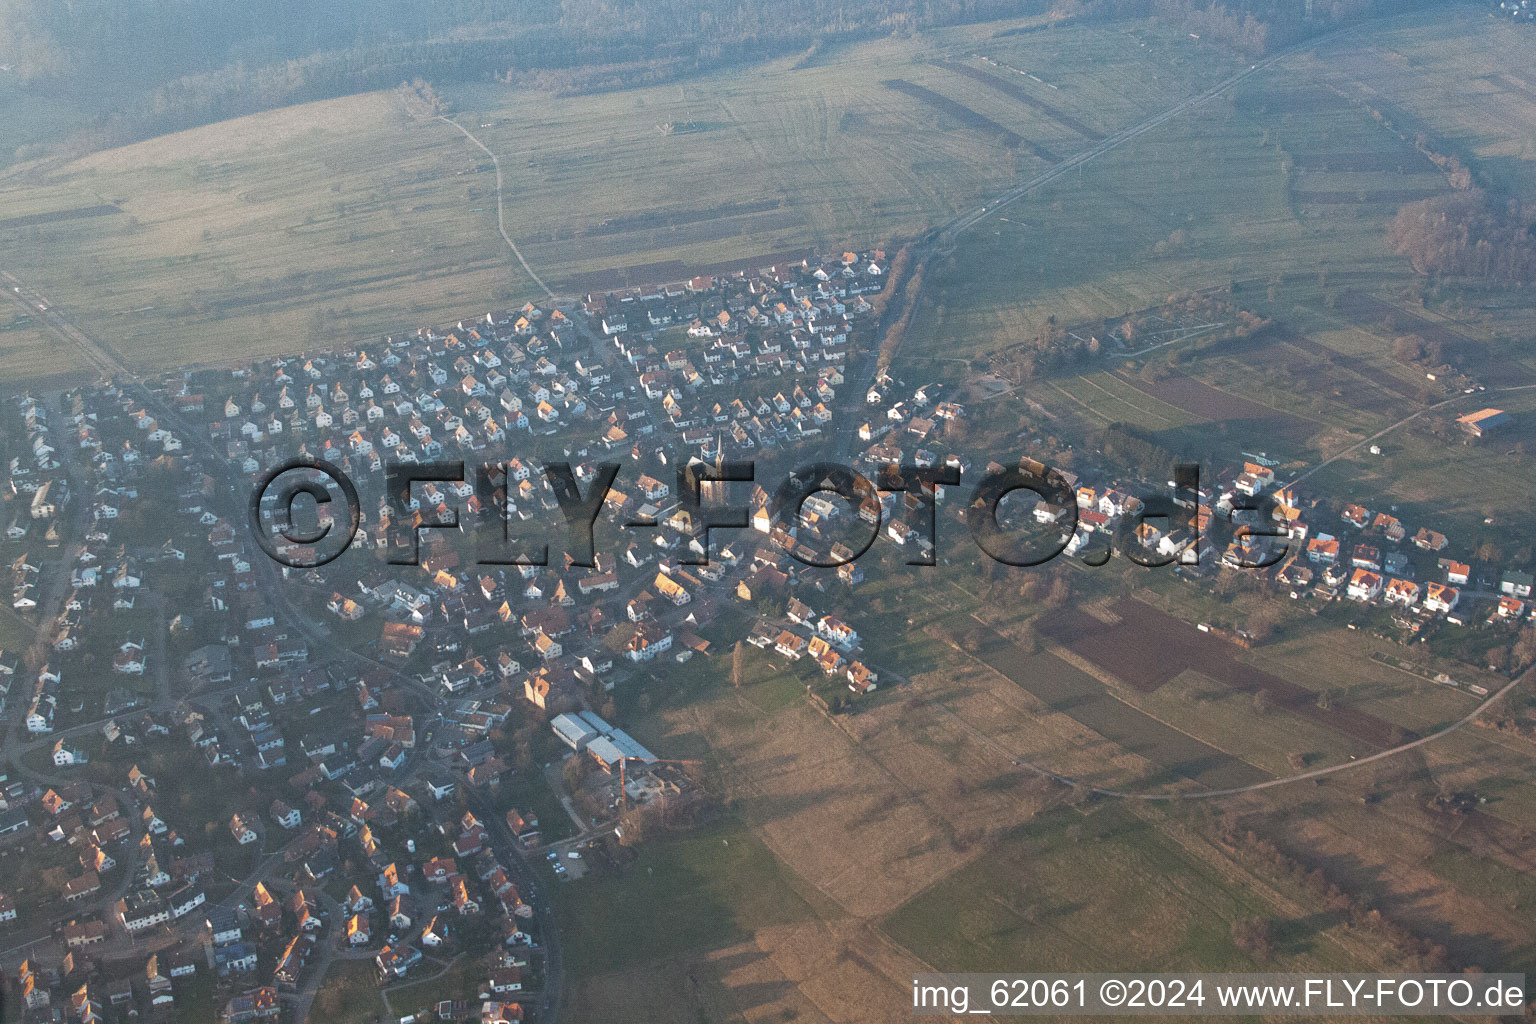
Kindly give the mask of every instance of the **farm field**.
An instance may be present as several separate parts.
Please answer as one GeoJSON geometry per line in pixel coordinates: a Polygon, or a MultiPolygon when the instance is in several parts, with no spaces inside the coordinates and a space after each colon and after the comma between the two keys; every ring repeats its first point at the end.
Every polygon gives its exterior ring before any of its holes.
{"type": "Polygon", "coordinates": [[[1299,755],[1307,769],[1344,763],[1359,744],[1309,717],[1284,708],[1257,705],[1250,692],[1233,688],[1196,670],[1185,670],[1151,693],[1133,692],[1124,697],[1127,702],[1164,721],[1176,722],[1180,728],[1202,737],[1212,745],[1230,752],[1274,777],[1284,777],[1297,771],[1293,758],[1299,755]]]}
{"type": "MultiPolygon", "coordinates": [[[[923,305],[908,336],[913,359],[921,359],[926,339],[943,334],[958,341],[958,355],[982,356],[1034,335],[1053,317],[1063,325],[1150,308],[1174,292],[1226,286],[1233,281],[1267,280],[1332,267],[1364,280],[1402,272],[1379,240],[1388,210],[1374,207],[1331,212],[1327,218],[1306,217],[1291,196],[1298,161],[1390,154],[1393,160],[1412,158],[1413,177],[1424,188],[1442,183],[1431,165],[1360,111],[1344,106],[1307,117],[1269,112],[1258,98],[1299,86],[1298,78],[1282,65],[1266,72],[1258,84],[1245,83],[1228,101],[1217,100],[1148,133],[981,224],[962,240],[951,258],[932,268],[931,300],[923,305]]],[[[1383,180],[1401,176],[1382,171],[1383,180]]]]}
{"type": "Polygon", "coordinates": [[[1421,128],[1447,140],[1476,159],[1477,165],[1493,182],[1518,194],[1528,194],[1536,180],[1536,75],[1531,74],[1529,34],[1497,17],[1440,17],[1432,11],[1397,20],[1366,39],[1338,40],[1304,62],[1326,83],[1355,91],[1363,84],[1387,104],[1385,111],[1402,122],[1410,137],[1421,128]]]}
{"type": "Polygon", "coordinates": [[[1176,429],[1201,421],[1197,415],[1153,395],[1114,371],[1097,371],[1072,377],[1062,376],[1052,380],[1052,387],[1062,392],[1078,406],[1105,425],[1114,422],[1134,422],[1153,429],[1176,429]]]}
{"type": "MultiPolygon", "coordinates": [[[[946,29],[919,43],[891,39],[840,47],[834,61],[779,60],[745,75],[708,76],[680,84],[591,97],[539,98],[546,115],[538,124],[527,124],[528,94],[490,86],[455,89],[454,100],[488,128],[476,132],[518,172],[509,213],[529,261],[572,285],[638,284],[689,264],[848,243],[876,228],[883,239],[913,235],[1016,179],[1047,167],[1049,159],[1006,144],[1005,132],[1064,156],[1088,142],[1054,118],[934,63],[946,55],[983,67],[965,54],[988,48],[1013,22],[946,29]],[[921,94],[907,95],[882,83],[901,79],[921,94]],[[567,209],[562,197],[583,194],[581,210],[567,209]],[[602,138],[601,155],[590,145],[602,138]]],[[[1073,26],[1009,38],[1008,53],[1046,71],[1085,64],[1095,70],[1055,89],[1025,81],[1067,116],[1094,117],[1115,128],[1143,116],[1140,103],[1175,102],[1224,74],[1225,60],[1196,61],[1165,33],[1147,32],[1152,48],[1109,28],[1073,26]]]]}
{"type": "Polygon", "coordinates": [[[1429,940],[1444,945],[1458,959],[1519,965],[1531,963],[1533,954],[1528,927],[1519,908],[1521,886],[1498,884],[1501,863],[1530,870],[1528,834],[1475,811],[1467,820],[1429,810],[1426,792],[1409,784],[1414,777],[1434,768],[1411,759],[1382,768],[1377,781],[1388,794],[1362,813],[1360,801],[1341,790],[1334,794],[1280,793],[1265,802],[1271,833],[1284,849],[1300,853],[1324,867],[1339,883],[1381,906],[1429,940]]]}
{"type": "Polygon", "coordinates": [[[712,948],[741,940],[759,929],[811,920],[817,915],[812,904],[794,894],[794,885],[768,850],[744,828],[727,826],[703,830],[676,841],[645,847],[623,877],[595,878],[582,885],[555,885],[554,890],[561,919],[574,922],[567,934],[573,970],[582,975],[620,972],[645,963],[672,958],[698,948],[712,948]],[[647,928],[653,932],[652,939],[640,945],[627,940],[647,928]],[[582,928],[603,928],[606,934],[584,935],[582,928]]]}
{"type": "Polygon", "coordinates": [[[833,904],[790,873],[751,831],[728,823],[678,840],[648,844],[622,878],[604,878],[555,889],[561,920],[576,923],[565,948],[573,952],[573,980],[565,994],[565,1010],[577,1019],[613,1019],[639,1000],[659,1008],[651,1019],[689,1023],[706,1014],[784,1014],[784,1019],[839,1020],[828,1001],[855,1000],[867,1006],[899,1007],[899,976],[917,967],[896,947],[884,949],[886,964],[876,955],[849,961],[837,955],[862,929],[833,904]],[[637,933],[650,936],[646,942],[635,942],[637,933]]]}
{"type": "MultiPolygon", "coordinates": [[[[1114,374],[1124,384],[1184,412],[1202,423],[1222,423],[1226,431],[1240,436],[1249,434],[1295,445],[1303,442],[1316,432],[1320,424],[1271,404],[1238,395],[1188,375],[1174,374],[1147,381],[1133,381],[1123,370],[1114,374]]],[[[1262,395],[1273,403],[1277,401],[1272,395],[1262,395]]]]}
{"type": "MultiPolygon", "coordinates": [[[[739,690],[695,660],[673,672],[665,701],[634,726],[637,737],[666,750],[720,764],[730,801],[747,826],[645,850],[617,890],[562,888],[561,918],[577,921],[581,948],[600,958],[567,993],[567,1007],[597,1017],[629,990],[684,985],[703,1008],[773,1014],[789,1009],[809,1020],[844,1020],[854,1007],[900,1009],[905,976],[922,965],[877,929],[876,922],[916,892],[1014,844],[1015,832],[1063,792],[1008,761],[1025,758],[1108,783],[1162,776],[1163,768],[1130,745],[1108,741],[987,664],[960,651],[974,641],[947,618],[917,630],[902,625],[915,607],[898,603],[899,575],[871,582],[870,613],[857,624],[903,679],[860,703],[857,713],[832,719],[807,705],[798,674],[763,652],[750,651],[739,690]],[[705,938],[685,948],[664,942],[638,947],[625,941],[630,887],[651,897],[633,904],[651,924],[677,900],[657,888],[686,887],[691,936],[705,938]]],[[[1099,683],[1046,654],[1026,660],[1033,670],[1099,683]]],[[[974,598],[945,579],[933,582],[954,595],[933,605],[965,609],[974,598]]]]}
{"type": "Polygon", "coordinates": [[[67,165],[13,173],[0,182],[0,218],[35,216],[109,203],[123,212],[5,229],[6,267],[136,366],[161,367],[242,355],[295,351],[337,335],[353,340],[481,311],[524,290],[507,265],[498,240],[473,213],[475,159],[454,141],[451,126],[408,120],[392,94],[379,92],[253,116],[86,157],[67,165]]]}
{"type": "MultiPolygon", "coordinates": [[[[17,327],[0,327],[0,366],[7,377],[31,380],[49,378],[57,375],[83,372],[78,355],[64,340],[41,326],[21,326],[17,327]]],[[[0,314],[0,318],[7,316],[15,307],[8,303],[0,314]]]]}
{"type": "MultiPolygon", "coordinates": [[[[1315,478],[1323,489],[1395,507],[1409,515],[1469,530],[1527,509],[1533,496],[1509,451],[1516,443],[1447,450],[1445,438],[1431,434],[1434,416],[1396,431],[1384,444],[1385,458],[1370,456],[1361,441],[1447,396],[1417,368],[1392,358],[1393,339],[1408,332],[1436,341],[1465,373],[1496,386],[1517,386],[1536,376],[1520,337],[1532,327],[1511,302],[1495,295],[1473,310],[1462,300],[1421,306],[1409,268],[1385,249],[1385,223],[1403,201],[1447,190],[1443,176],[1412,146],[1351,102],[1348,93],[1308,79],[1317,68],[1303,55],[1240,88],[1226,105],[1215,102],[1134,142],[982,223],[933,266],[896,363],[915,376],[971,383],[993,354],[1032,338],[1050,323],[1072,324],[1154,308],[1172,293],[1211,289],[1275,322],[1249,340],[1219,346],[1167,368],[1158,353],[1131,360],[1089,359],[979,402],[987,426],[1006,435],[1026,412],[1060,434],[1091,437],[1116,420],[1150,429],[1167,449],[1228,462],[1245,450],[1266,450],[1293,473],[1356,447],[1315,478]],[[1168,233],[1143,227],[1161,217],[1168,233]]],[[[1473,400],[1518,412],[1530,407],[1527,393],[1513,392],[1473,400]]]]}
{"type": "Polygon", "coordinates": [[[1239,663],[1233,655],[1234,646],[1141,602],[1125,599],[1108,606],[1107,611],[1117,620],[1109,623],[1073,608],[1046,617],[1040,624],[1041,632],[1140,692],[1151,693],[1183,672],[1194,671],[1250,695],[1262,690],[1274,704],[1334,730],[1365,747],[1363,751],[1390,746],[1392,724],[1345,706],[1326,711],[1315,706],[1312,692],[1292,680],[1239,663]]]}
{"type": "Polygon", "coordinates": [[[1155,812],[1116,804],[1100,806],[1085,814],[1073,809],[1059,809],[1020,829],[1009,843],[909,902],[882,922],[882,929],[940,970],[1011,971],[1026,963],[1033,970],[1076,970],[1081,963],[1114,963],[1124,970],[1177,970],[1187,964],[1205,970],[1363,970],[1370,961],[1359,941],[1326,914],[1314,916],[1278,891],[1268,891],[1202,840],[1155,812]],[[1253,914],[1279,915],[1277,956],[1262,967],[1233,945],[1228,928],[1232,919],[1253,914]]]}
{"type": "Polygon", "coordinates": [[[1152,789],[1174,788],[1182,779],[1193,779],[1206,788],[1227,788],[1262,781],[1266,776],[1237,757],[1206,744],[1181,729],[1170,727],[1115,698],[1100,680],[1049,654],[1025,659],[997,633],[968,636],[967,651],[1029,691],[1033,695],[1121,747],[1147,758],[1164,769],[1142,783],[1152,789]]]}
{"type": "MultiPolygon", "coordinates": [[[[207,360],[212,337],[226,356],[263,354],[358,341],[508,306],[538,293],[498,238],[491,161],[449,124],[408,116],[393,93],[373,93],[254,115],[62,163],[21,164],[0,175],[0,238],[7,267],[137,367],[160,368],[207,360]],[[62,213],[104,206],[121,213],[61,218],[62,213]]],[[[447,87],[458,122],[476,133],[502,160],[508,228],[537,272],[563,291],[615,287],[853,244],[882,245],[916,233],[1045,164],[1044,160],[949,128],[953,117],[879,83],[897,74],[1024,137],[1067,153],[1089,141],[1056,118],[931,62],[937,57],[963,58],[1018,21],[944,30],[921,42],[886,39],[848,47],[832,62],[789,59],[672,85],[558,98],[490,85],[447,87]]],[[[1224,73],[1230,61],[1178,45],[1165,34],[1073,26],[1007,38],[995,51],[1062,79],[1055,89],[1024,79],[1058,114],[1109,130],[1140,114],[1143,104],[1174,101],[1224,73]],[[1065,73],[1092,57],[1102,74],[1065,73]]],[[[3,371],[16,379],[55,369],[23,359],[3,371]]]]}

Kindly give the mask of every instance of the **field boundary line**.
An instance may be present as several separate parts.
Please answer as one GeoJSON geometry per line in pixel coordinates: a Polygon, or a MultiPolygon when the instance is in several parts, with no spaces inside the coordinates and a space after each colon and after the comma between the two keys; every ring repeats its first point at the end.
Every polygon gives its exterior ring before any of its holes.
{"type": "MultiPolygon", "coordinates": [[[[1170,417],[1154,410],[1145,408],[1118,396],[1092,380],[1085,374],[1080,374],[1077,378],[1089,386],[1103,393],[1112,400],[1123,404],[1144,414],[1149,417],[1172,424],[1175,428],[1181,425],[1170,417]]],[[[1163,401],[1157,397],[1128,384],[1139,395],[1154,401],[1163,401]]],[[[1171,407],[1183,412],[1179,407],[1163,402],[1171,407]]]]}
{"type": "MultiPolygon", "coordinates": [[[[1250,403],[1280,415],[1304,421],[1326,429],[1331,425],[1300,412],[1279,408],[1264,401],[1244,395],[1201,379],[1191,374],[1182,372],[1177,375],[1201,385],[1228,398],[1250,403]]],[[[1119,370],[1106,371],[1136,391],[1158,401],[1168,401],[1138,387],[1130,377],[1119,370]]],[[[1168,402],[1173,406],[1182,410],[1181,406],[1168,402]]],[[[1183,410],[1193,415],[1200,415],[1187,410],[1183,410]]],[[[1203,422],[1221,422],[1207,419],[1203,422]]]]}
{"type": "Polygon", "coordinates": [[[1115,422],[1113,420],[1062,387],[1054,380],[1047,379],[1045,383],[1071,401],[1080,406],[1095,418],[1103,421],[1107,425],[1115,422]]]}
{"type": "MultiPolygon", "coordinates": [[[[1045,645],[1042,650],[1095,678],[1109,687],[1108,696],[1122,704],[1171,729],[1255,769],[1266,774],[1271,774],[1268,769],[1216,744],[1212,740],[1194,733],[1125,698],[1119,691],[1123,689],[1135,692],[1135,688],[1125,684],[1112,674],[1065,648],[1058,645],[1045,645]]],[[[1197,786],[1201,785],[1198,780],[1190,779],[1197,786]]],[[[1219,680],[1211,680],[1221,686],[1219,680]]]]}

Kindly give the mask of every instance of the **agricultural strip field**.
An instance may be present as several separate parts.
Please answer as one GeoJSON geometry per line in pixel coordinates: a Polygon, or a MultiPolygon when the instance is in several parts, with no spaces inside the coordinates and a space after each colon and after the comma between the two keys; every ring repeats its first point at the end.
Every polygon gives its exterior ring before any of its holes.
{"type": "Polygon", "coordinates": [[[23,215],[0,219],[0,231],[18,228],[92,217],[121,214],[122,212],[117,206],[109,204],[100,204],[92,206],[23,215]]]}
{"type": "Polygon", "coordinates": [[[1354,409],[1375,416],[1388,416],[1413,401],[1414,384],[1383,373],[1377,363],[1365,356],[1345,352],[1327,345],[1289,324],[1278,324],[1252,337],[1224,345],[1218,355],[1230,365],[1278,379],[1291,378],[1303,379],[1313,375],[1332,374],[1335,390],[1347,392],[1354,409]]]}
{"type": "Polygon", "coordinates": [[[1376,392],[1374,402],[1364,399],[1360,391],[1351,390],[1352,400],[1383,415],[1389,415],[1407,408],[1423,398],[1423,389],[1399,380],[1381,371],[1371,360],[1327,346],[1311,337],[1289,331],[1282,331],[1278,339],[1282,344],[1320,361],[1330,368],[1336,367],[1354,374],[1353,387],[1376,392]]]}
{"type": "Polygon", "coordinates": [[[1365,39],[1340,39],[1296,63],[1314,71],[1317,80],[1357,95],[1368,88],[1371,102],[1393,118],[1410,139],[1422,129],[1475,157],[1480,170],[1494,185],[1516,194],[1529,194],[1536,183],[1536,149],[1530,144],[1536,119],[1536,73],[1532,75],[1529,32],[1503,18],[1450,16],[1450,12],[1433,9],[1394,21],[1365,39]]]}
{"type": "Polygon", "coordinates": [[[1185,375],[1171,375],[1159,380],[1134,380],[1122,371],[1113,371],[1115,376],[1135,389],[1178,408],[1202,421],[1232,423],[1257,436],[1274,436],[1294,441],[1304,440],[1320,427],[1316,423],[1213,387],[1193,377],[1185,375]]]}
{"type": "Polygon", "coordinates": [[[1177,31],[1167,31],[1146,23],[1124,23],[1124,31],[1087,32],[1084,25],[1057,25],[1044,32],[1010,33],[1005,28],[976,43],[963,57],[986,63],[990,72],[1006,79],[1015,78],[1055,109],[1106,136],[1176,102],[1189,82],[1198,83],[1193,91],[1200,91],[1248,64],[1235,54],[1223,52],[1177,31]]]}
{"type": "Polygon", "coordinates": [[[1178,428],[1201,420],[1183,410],[1129,384],[1112,372],[1100,372],[1071,378],[1064,377],[1051,380],[1052,384],[1106,422],[1130,422],[1155,430],[1178,428]]]}
{"type": "Polygon", "coordinates": [[[1021,86],[1013,82],[1004,80],[984,71],[956,61],[948,61],[939,65],[947,70],[971,79],[1004,94],[1093,141],[1102,141],[1106,136],[1074,117],[1032,96],[1021,86]]]}
{"type": "MultiPolygon", "coordinates": [[[[882,82],[885,87],[909,96],[935,109],[970,129],[997,137],[1007,149],[1016,148],[1024,142],[1021,136],[990,119],[960,104],[925,87],[901,79],[889,79],[882,82]]],[[[1050,153],[1041,158],[1054,162],[1059,158],[1050,153]]],[[[1041,155],[1040,147],[1033,147],[1037,155],[1041,155]]]]}
{"type": "Polygon", "coordinates": [[[1318,708],[1314,691],[1236,660],[1231,653],[1231,645],[1141,601],[1126,599],[1115,602],[1110,609],[1117,621],[1111,623],[1073,607],[1044,616],[1038,628],[1046,636],[1141,692],[1152,692],[1185,671],[1192,670],[1232,688],[1247,693],[1265,692],[1276,706],[1312,720],[1373,748],[1383,748],[1403,740],[1393,723],[1348,707],[1318,708]]]}
{"type": "Polygon", "coordinates": [[[1472,340],[1444,325],[1399,308],[1371,295],[1350,291],[1340,296],[1337,305],[1338,311],[1366,330],[1384,331],[1393,334],[1414,334],[1431,343],[1442,347],[1446,359],[1466,372],[1503,386],[1522,385],[1536,381],[1536,375],[1507,354],[1496,352],[1492,346],[1472,340]]]}
{"type": "Polygon", "coordinates": [[[811,248],[751,255],[744,258],[711,263],[686,262],[680,259],[674,259],[611,269],[585,272],[564,278],[560,283],[566,288],[579,292],[606,292],[631,287],[637,282],[679,281],[699,275],[725,275],[747,267],[761,267],[787,262],[795,262],[814,256],[817,250],[811,248]]]}
{"type": "MultiPolygon", "coordinates": [[[[1181,291],[1225,287],[1234,281],[1305,273],[1315,279],[1320,266],[1347,268],[1374,285],[1406,269],[1381,241],[1386,207],[1352,207],[1349,217],[1307,218],[1299,214],[1292,196],[1286,158],[1301,145],[1277,149],[1283,116],[1246,109],[1238,97],[1229,108],[1215,102],[1148,133],[982,223],[960,240],[953,255],[929,270],[928,299],[915,311],[905,344],[918,354],[940,342],[957,357],[984,357],[1039,334],[1053,317],[1057,323],[1084,323],[1155,307],[1181,291]]],[[[1353,107],[1334,112],[1329,137],[1352,133],[1354,151],[1400,153],[1400,141],[1353,107]]],[[[1277,88],[1288,84],[1288,72],[1267,73],[1277,88]]],[[[1031,394],[1052,408],[1049,394],[1031,394]]]]}
{"type": "Polygon", "coordinates": [[[1404,204],[1430,198],[1443,194],[1443,189],[1361,189],[1357,190],[1293,190],[1292,194],[1298,203],[1316,205],[1342,205],[1385,204],[1395,208],[1404,204]]]}
{"type": "Polygon", "coordinates": [[[1112,742],[1161,766],[1165,772],[1142,783],[1153,788],[1165,786],[1180,777],[1194,780],[1209,788],[1230,788],[1264,780],[1268,775],[1236,758],[1164,724],[1115,698],[1103,682],[1051,655],[1023,656],[1011,641],[989,627],[976,626],[965,631],[965,652],[991,667],[1045,703],[1112,742]]]}
{"type": "Polygon", "coordinates": [[[1365,945],[1348,941],[1338,921],[1258,885],[1205,841],[1164,821],[1159,812],[1123,804],[1101,805],[1085,815],[1066,808],[1040,817],[992,852],[909,902],[882,922],[882,929],[940,971],[1011,971],[1026,963],[1032,971],[1079,970],[1084,963],[1111,964],[1122,970],[1347,970],[1362,969],[1371,962],[1365,945]],[[1228,934],[1233,917],[1281,913],[1283,937],[1275,961],[1257,964],[1233,945],[1228,934]]]}

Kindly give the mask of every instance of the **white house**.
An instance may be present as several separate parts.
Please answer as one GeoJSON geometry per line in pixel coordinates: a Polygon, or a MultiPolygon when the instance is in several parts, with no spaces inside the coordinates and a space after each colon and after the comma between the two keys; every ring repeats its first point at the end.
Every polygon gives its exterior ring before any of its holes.
{"type": "Polygon", "coordinates": [[[256,842],[259,836],[243,819],[240,815],[236,814],[231,818],[230,825],[231,834],[240,845],[248,845],[256,842]]]}
{"type": "Polygon", "coordinates": [[[83,750],[69,745],[65,739],[60,738],[53,748],[52,759],[54,765],[58,767],[77,766],[87,764],[89,759],[83,750]]]}

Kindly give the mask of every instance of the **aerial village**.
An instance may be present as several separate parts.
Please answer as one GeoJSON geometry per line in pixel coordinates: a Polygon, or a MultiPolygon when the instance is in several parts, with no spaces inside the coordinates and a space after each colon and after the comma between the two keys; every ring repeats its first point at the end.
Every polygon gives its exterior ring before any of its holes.
{"type": "MultiPolygon", "coordinates": [[[[847,714],[902,684],[858,633],[864,566],[844,537],[854,522],[905,553],[936,555],[925,496],[953,518],[969,481],[1027,453],[967,451],[959,429],[969,412],[937,386],[876,372],[869,343],[888,265],[877,249],[501,312],[346,349],[166,375],[147,389],[122,380],[17,400],[4,410],[10,459],[5,513],[15,615],[36,628],[36,643],[0,653],[0,722],[19,754],[0,770],[0,853],[36,867],[0,873],[0,947],[25,947],[26,959],[2,981],[26,1022],[170,1020],[188,991],[211,991],[221,1021],[302,1020],[334,962],[359,961],[384,993],[452,968],[465,978],[462,994],[429,1007],[437,1020],[538,1021],[549,999],[545,884],[580,885],[588,873],[620,872],[660,807],[669,823],[710,812],[695,765],[634,738],[620,709],[690,660],[723,680],[736,650],[819,682],[806,689],[825,711],[847,714]],[[355,541],[342,559],[310,569],[272,561],[253,537],[245,501],[264,472],[296,455],[340,466],[364,492],[355,541]],[[846,462],[872,480],[886,464],[955,469],[963,483],[917,494],[868,486],[850,500],[818,493],[785,517],[767,480],[732,485],[728,502],[748,509],[744,528],[699,535],[676,491],[679,467],[747,459],[846,462]],[[557,538],[561,511],[543,465],[567,460],[584,488],[608,461],[624,467],[602,504],[591,561],[550,542],[547,558],[483,563],[464,541],[488,527],[557,538]],[[488,494],[466,479],[385,494],[386,465],[497,462],[488,494]],[[393,558],[420,540],[416,565],[393,558]]],[[[1232,572],[1312,602],[1344,601],[1386,610],[1405,643],[1430,628],[1513,629],[1532,618],[1530,567],[1480,562],[1457,536],[1277,479],[1274,466],[1245,457],[1215,471],[1172,517],[1145,516],[1142,497],[1167,485],[1083,465],[1061,475],[1076,508],[1041,500],[1027,514],[1043,528],[1076,521],[1064,558],[1116,541],[1172,563],[1196,586],[1232,572]]],[[[1469,442],[1499,433],[1509,418],[1493,408],[1461,418],[1469,442]]],[[[279,537],[269,509],[260,524],[299,566],[306,545],[279,537]]]]}

